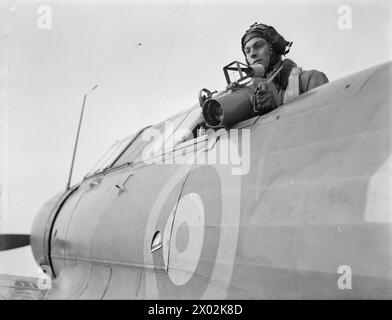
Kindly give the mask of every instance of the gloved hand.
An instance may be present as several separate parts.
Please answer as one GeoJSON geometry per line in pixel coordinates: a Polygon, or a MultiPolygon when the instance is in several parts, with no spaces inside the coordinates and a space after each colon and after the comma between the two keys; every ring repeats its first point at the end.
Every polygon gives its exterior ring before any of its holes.
{"type": "Polygon", "coordinates": [[[256,88],[254,96],[254,110],[256,114],[261,115],[265,114],[273,110],[283,103],[282,102],[275,85],[271,82],[267,83],[262,83],[256,88]]]}

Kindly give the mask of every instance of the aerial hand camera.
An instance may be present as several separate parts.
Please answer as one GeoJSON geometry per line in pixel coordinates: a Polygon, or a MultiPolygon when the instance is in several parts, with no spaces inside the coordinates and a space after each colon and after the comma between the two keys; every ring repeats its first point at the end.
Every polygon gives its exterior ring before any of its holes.
{"type": "Polygon", "coordinates": [[[263,65],[259,64],[252,66],[236,61],[224,66],[223,69],[227,84],[226,90],[215,94],[204,88],[199,93],[199,103],[203,110],[203,116],[208,126],[215,128],[224,127],[229,127],[241,121],[252,117],[255,113],[251,100],[254,93],[254,88],[250,86],[252,78],[263,78],[265,74],[265,69],[263,65]]]}

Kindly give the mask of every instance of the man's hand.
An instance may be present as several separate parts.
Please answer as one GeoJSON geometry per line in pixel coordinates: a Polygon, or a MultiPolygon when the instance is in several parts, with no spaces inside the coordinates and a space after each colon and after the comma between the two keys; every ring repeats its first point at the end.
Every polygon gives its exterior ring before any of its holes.
{"type": "Polygon", "coordinates": [[[283,103],[282,102],[275,85],[270,82],[268,83],[264,83],[259,85],[256,89],[254,97],[254,109],[257,115],[261,115],[265,114],[273,110],[283,103]]]}

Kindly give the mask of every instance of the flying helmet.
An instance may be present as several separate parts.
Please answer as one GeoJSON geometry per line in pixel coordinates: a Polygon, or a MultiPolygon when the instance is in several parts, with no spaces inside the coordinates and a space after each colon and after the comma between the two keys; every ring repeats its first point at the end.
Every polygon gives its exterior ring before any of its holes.
{"type": "Polygon", "coordinates": [[[284,55],[288,53],[293,42],[286,41],[272,26],[270,26],[256,22],[246,31],[244,35],[241,39],[241,47],[246,59],[246,55],[244,51],[245,44],[251,39],[255,37],[260,37],[266,40],[269,45],[270,50],[271,62],[269,68],[276,64],[280,59],[281,55],[284,55]]]}

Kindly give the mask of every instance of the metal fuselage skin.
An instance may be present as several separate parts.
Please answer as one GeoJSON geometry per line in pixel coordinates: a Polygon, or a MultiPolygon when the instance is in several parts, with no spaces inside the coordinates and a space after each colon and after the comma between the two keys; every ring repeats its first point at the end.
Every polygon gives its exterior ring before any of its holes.
{"type": "Polygon", "coordinates": [[[392,298],[392,222],[391,96],[392,63],[387,63],[355,74],[312,90],[268,114],[238,123],[236,134],[232,131],[214,138],[208,145],[195,143],[197,151],[181,150],[170,155],[174,163],[156,164],[136,163],[89,177],[70,190],[55,197],[44,205],[34,224],[31,239],[33,252],[37,262],[52,267],[55,278],[46,298],[55,299],[325,299],[392,298]],[[197,161],[193,164],[180,164],[178,160],[192,157],[192,152],[198,156],[216,157],[216,163],[197,161]],[[227,162],[221,150],[228,147],[233,156],[227,162]],[[158,250],[152,250],[154,237],[158,234],[158,250]],[[340,286],[345,276],[345,287],[340,286]]]}

